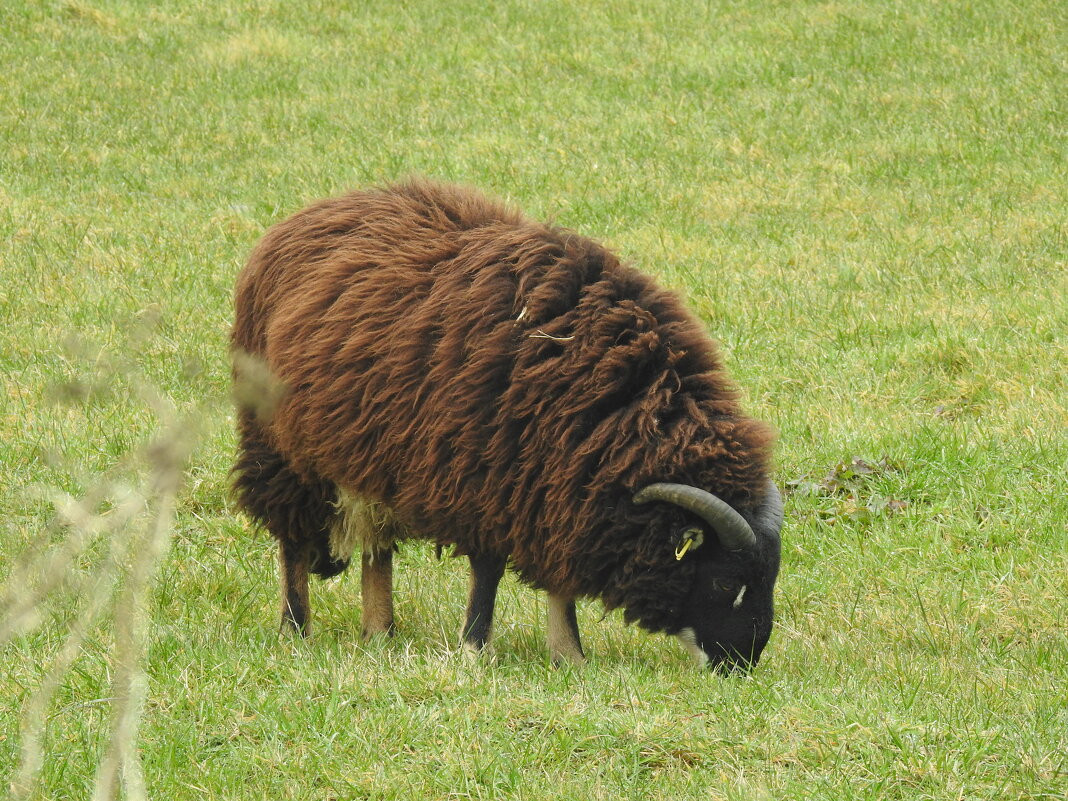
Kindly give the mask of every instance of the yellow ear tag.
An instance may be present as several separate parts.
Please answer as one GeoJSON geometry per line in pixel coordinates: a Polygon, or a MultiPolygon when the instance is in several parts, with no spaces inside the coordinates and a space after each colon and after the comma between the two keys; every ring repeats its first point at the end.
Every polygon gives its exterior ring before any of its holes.
{"type": "Polygon", "coordinates": [[[684,532],[684,541],[682,545],[676,549],[675,556],[677,561],[681,561],[691,547],[699,547],[703,542],[703,532],[699,529],[693,528],[684,532]]]}

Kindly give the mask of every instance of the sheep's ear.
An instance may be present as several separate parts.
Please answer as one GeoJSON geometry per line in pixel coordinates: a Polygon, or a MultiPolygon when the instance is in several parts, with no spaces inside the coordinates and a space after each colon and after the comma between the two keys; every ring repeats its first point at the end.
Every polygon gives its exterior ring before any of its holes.
{"type": "Polygon", "coordinates": [[[750,525],[739,513],[723,500],[702,489],[686,485],[667,483],[655,483],[645,487],[633,496],[633,503],[640,504],[655,501],[672,503],[700,517],[716,535],[725,549],[732,551],[758,550],[757,539],[750,525]]]}
{"type": "Polygon", "coordinates": [[[686,529],[680,534],[675,552],[676,560],[681,561],[687,552],[698,549],[704,542],[704,534],[703,530],[697,527],[692,527],[686,529]]]}

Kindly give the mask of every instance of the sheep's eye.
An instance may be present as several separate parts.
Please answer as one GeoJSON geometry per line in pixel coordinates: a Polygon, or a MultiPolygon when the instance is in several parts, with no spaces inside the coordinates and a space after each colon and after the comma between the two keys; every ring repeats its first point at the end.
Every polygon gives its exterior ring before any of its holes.
{"type": "Polygon", "coordinates": [[[742,604],[747,590],[747,586],[739,581],[721,580],[716,580],[712,582],[714,589],[731,599],[731,604],[734,609],[738,609],[742,604]]]}

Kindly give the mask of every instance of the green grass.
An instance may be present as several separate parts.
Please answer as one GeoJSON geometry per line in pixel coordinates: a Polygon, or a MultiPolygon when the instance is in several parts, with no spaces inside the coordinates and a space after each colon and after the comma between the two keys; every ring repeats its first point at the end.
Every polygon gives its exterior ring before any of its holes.
{"type": "MultiPolygon", "coordinates": [[[[852,2],[405,3],[12,1],[0,11],[0,580],[30,545],[63,539],[42,487],[82,494],[106,471],[135,480],[139,470],[125,461],[160,425],[139,384],[158,386],[201,430],[147,619],[147,693],[138,747],[150,798],[689,798],[1054,799],[1068,794],[1068,108],[1068,10],[1058,1],[852,2]],[[305,644],[277,638],[274,547],[235,512],[225,487],[234,445],[226,347],[233,279],[262,230],[312,198],[415,173],[474,184],[599,239],[685,294],[719,340],[752,412],[779,427],[778,481],[790,486],[776,634],[752,676],[727,680],[697,673],[674,643],[628,628],[590,602],[579,610],[591,662],[584,670],[551,670],[542,643],[545,601],[509,579],[504,585],[495,659],[475,663],[454,651],[466,579],[463,566],[416,545],[402,550],[397,573],[400,632],[391,642],[359,642],[358,583],[352,575],[312,588],[317,635],[305,644]],[[835,470],[857,456],[877,468],[868,475],[835,470]]],[[[44,767],[34,799],[87,798],[108,739],[113,639],[107,619],[94,626],[49,708],[44,767]]],[[[39,625],[0,649],[0,782],[15,774],[21,714],[77,615],[77,583],[52,594],[39,625]]],[[[78,557],[77,576],[90,578],[107,559],[99,541],[78,557]]]]}

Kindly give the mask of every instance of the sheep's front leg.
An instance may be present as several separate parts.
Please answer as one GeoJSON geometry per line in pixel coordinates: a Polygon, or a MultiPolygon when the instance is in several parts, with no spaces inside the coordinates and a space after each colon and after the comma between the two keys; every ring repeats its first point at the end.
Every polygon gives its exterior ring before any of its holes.
{"type": "Polygon", "coordinates": [[[362,636],[368,638],[376,634],[392,635],[394,628],[394,611],[392,593],[392,563],[393,553],[391,547],[380,550],[368,549],[363,550],[361,562],[362,636]]]}
{"type": "Polygon", "coordinates": [[[282,605],[282,627],[290,626],[304,638],[310,634],[309,613],[308,571],[310,554],[307,545],[283,541],[279,541],[279,553],[282,605]]]}
{"type": "Polygon", "coordinates": [[[555,666],[566,662],[581,664],[586,661],[581,645],[578,627],[575,602],[573,598],[549,594],[548,600],[548,617],[547,642],[551,659],[555,666]]]}
{"type": "Polygon", "coordinates": [[[469,590],[465,621],[461,634],[464,648],[472,652],[481,652],[491,639],[492,625],[497,590],[505,569],[506,559],[492,555],[471,555],[469,558],[471,570],[469,577],[469,590]]]}

